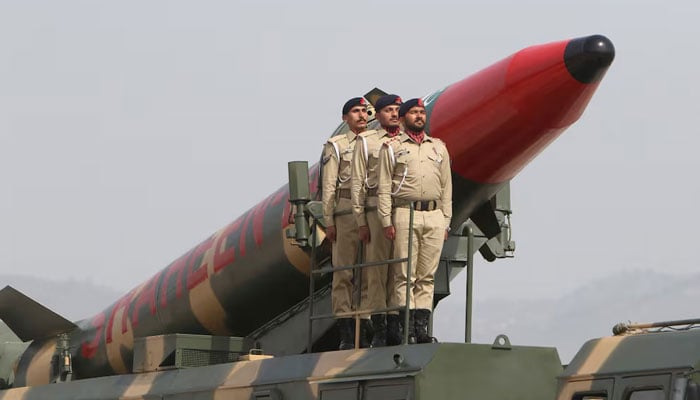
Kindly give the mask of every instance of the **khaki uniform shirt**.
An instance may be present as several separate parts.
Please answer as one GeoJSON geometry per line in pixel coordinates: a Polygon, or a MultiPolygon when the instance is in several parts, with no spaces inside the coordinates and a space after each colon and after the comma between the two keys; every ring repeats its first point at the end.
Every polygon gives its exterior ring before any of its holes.
{"type": "Polygon", "coordinates": [[[381,128],[380,129],[367,131],[358,135],[355,145],[352,166],[352,203],[353,211],[359,227],[368,225],[365,213],[365,208],[368,189],[377,189],[378,184],[379,160],[379,153],[383,142],[391,137],[385,129],[381,128]]]}
{"type": "Polygon", "coordinates": [[[378,192],[379,202],[378,211],[384,227],[392,226],[392,199],[410,201],[423,201],[438,200],[445,219],[445,227],[449,226],[452,214],[452,184],[449,154],[445,145],[441,140],[425,135],[422,144],[418,144],[403,132],[400,136],[386,140],[381,148],[379,156],[379,179],[378,192]]]}
{"type": "Polygon", "coordinates": [[[346,211],[350,212],[350,210],[336,210],[337,190],[344,189],[350,192],[351,186],[351,166],[354,148],[357,135],[351,131],[345,134],[332,137],[324,144],[322,159],[322,195],[323,213],[324,221],[327,226],[334,226],[334,213],[338,211],[346,211]]]}

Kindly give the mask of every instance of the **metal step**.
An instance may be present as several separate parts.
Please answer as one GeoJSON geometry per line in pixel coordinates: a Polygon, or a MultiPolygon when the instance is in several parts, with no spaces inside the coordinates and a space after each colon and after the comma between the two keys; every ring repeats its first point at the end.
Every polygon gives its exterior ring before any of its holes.
{"type": "MultiPolygon", "coordinates": [[[[307,352],[308,342],[309,310],[309,299],[306,298],[247,336],[258,347],[266,354],[277,356],[300,354],[307,352]]],[[[326,314],[331,313],[331,289],[329,284],[315,292],[314,299],[314,315],[326,314]]],[[[313,339],[314,343],[327,333],[334,325],[335,319],[313,320],[313,339]]]]}

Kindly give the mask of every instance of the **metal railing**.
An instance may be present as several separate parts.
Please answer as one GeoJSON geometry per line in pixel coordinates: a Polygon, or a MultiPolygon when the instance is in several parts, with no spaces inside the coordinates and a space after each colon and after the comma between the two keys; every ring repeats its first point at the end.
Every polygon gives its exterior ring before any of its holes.
{"type": "MultiPolygon", "coordinates": [[[[411,279],[412,267],[411,263],[412,259],[414,210],[411,203],[409,217],[408,256],[401,258],[393,258],[386,260],[359,263],[351,265],[321,268],[316,269],[316,254],[317,240],[316,236],[318,221],[316,217],[312,215],[311,236],[311,268],[309,290],[309,307],[308,340],[307,352],[311,352],[313,344],[313,320],[343,317],[353,317],[355,321],[355,349],[359,348],[360,336],[360,315],[375,314],[404,310],[403,333],[402,344],[408,344],[410,309],[410,296],[412,288],[412,283],[411,279]],[[360,282],[357,286],[362,290],[361,275],[357,273],[364,268],[393,264],[407,262],[406,302],[404,306],[397,306],[378,309],[358,310],[341,313],[333,313],[314,315],[315,275],[345,270],[353,269],[360,282]]],[[[361,241],[357,252],[364,254],[362,243],[361,241]]],[[[361,256],[361,261],[365,258],[361,256]]],[[[361,301],[356,302],[361,305],[361,301]]]]}

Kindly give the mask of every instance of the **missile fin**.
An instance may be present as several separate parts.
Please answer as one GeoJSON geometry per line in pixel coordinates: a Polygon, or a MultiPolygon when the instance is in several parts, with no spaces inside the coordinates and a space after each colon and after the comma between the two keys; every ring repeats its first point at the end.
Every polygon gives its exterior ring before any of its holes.
{"type": "Polygon", "coordinates": [[[75,324],[37,302],[10,286],[7,286],[0,291],[0,317],[15,334],[24,342],[32,340],[41,339],[71,331],[77,328],[75,324]]]}

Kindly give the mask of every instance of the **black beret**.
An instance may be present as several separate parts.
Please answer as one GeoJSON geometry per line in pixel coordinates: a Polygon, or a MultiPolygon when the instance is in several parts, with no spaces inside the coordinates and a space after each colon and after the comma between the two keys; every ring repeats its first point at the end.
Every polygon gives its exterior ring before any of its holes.
{"type": "Polygon", "coordinates": [[[347,101],[344,105],[342,109],[342,115],[344,115],[348,113],[352,108],[359,105],[366,106],[367,102],[366,101],[363,97],[356,97],[347,101]]]}
{"type": "Polygon", "coordinates": [[[390,94],[389,95],[385,95],[380,97],[377,101],[375,105],[376,112],[387,106],[392,105],[399,105],[403,104],[401,99],[398,95],[390,94]]]}
{"type": "Polygon", "coordinates": [[[399,110],[399,116],[402,117],[412,108],[415,107],[425,107],[423,100],[420,98],[414,98],[409,100],[402,104],[399,110]]]}

